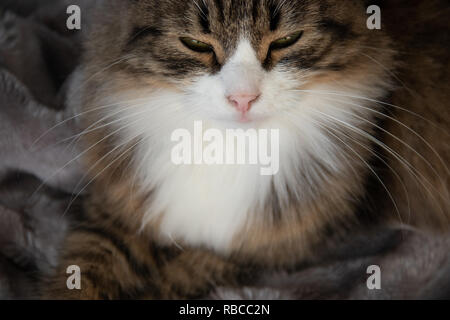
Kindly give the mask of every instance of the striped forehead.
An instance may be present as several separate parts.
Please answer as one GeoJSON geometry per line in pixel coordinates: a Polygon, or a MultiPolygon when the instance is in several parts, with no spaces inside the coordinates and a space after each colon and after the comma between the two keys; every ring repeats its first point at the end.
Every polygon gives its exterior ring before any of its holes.
{"type": "Polygon", "coordinates": [[[203,33],[211,33],[214,24],[218,24],[230,26],[233,30],[238,29],[242,31],[249,30],[251,26],[265,21],[271,31],[276,30],[279,25],[281,17],[282,9],[288,5],[289,1],[285,0],[191,0],[198,11],[198,19],[203,29],[203,33]]]}
{"type": "MultiPolygon", "coordinates": [[[[268,32],[275,32],[284,25],[288,24],[290,19],[296,19],[294,12],[299,12],[293,8],[293,1],[281,0],[189,0],[193,4],[190,9],[191,13],[194,13],[194,17],[190,16],[188,24],[200,26],[199,32],[207,36],[213,34],[213,36],[219,39],[224,52],[227,57],[233,56],[244,39],[248,40],[256,50],[262,39],[268,32]]],[[[298,4],[306,1],[294,1],[298,4]]]]}

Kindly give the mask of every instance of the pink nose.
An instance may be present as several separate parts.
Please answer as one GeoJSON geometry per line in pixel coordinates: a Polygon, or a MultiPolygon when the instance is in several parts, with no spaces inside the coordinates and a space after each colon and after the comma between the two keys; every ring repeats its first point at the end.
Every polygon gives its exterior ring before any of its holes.
{"type": "Polygon", "coordinates": [[[231,95],[227,97],[227,98],[232,105],[240,112],[244,114],[248,112],[250,109],[252,105],[259,97],[259,95],[251,94],[239,94],[237,95],[231,95]]]}

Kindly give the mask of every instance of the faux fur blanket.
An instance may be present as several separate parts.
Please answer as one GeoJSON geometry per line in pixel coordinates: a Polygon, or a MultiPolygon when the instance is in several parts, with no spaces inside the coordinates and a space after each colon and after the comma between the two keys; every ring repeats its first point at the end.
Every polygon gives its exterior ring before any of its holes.
{"type": "MultiPolygon", "coordinates": [[[[37,0],[3,0],[0,4],[0,299],[22,299],[35,298],[40,278],[49,273],[57,262],[59,247],[70,223],[70,214],[64,214],[81,176],[82,170],[77,158],[79,153],[73,140],[77,133],[77,119],[75,110],[66,110],[64,101],[67,83],[78,62],[80,50],[78,34],[65,29],[67,5],[77,3],[88,6],[96,1],[37,0]]],[[[389,299],[450,298],[450,236],[425,234],[410,230],[394,230],[387,228],[379,228],[368,234],[356,234],[344,243],[337,244],[327,253],[292,270],[274,270],[265,274],[255,275],[256,281],[252,287],[240,288],[217,288],[209,298],[220,299],[389,299]],[[367,285],[368,267],[374,265],[379,266],[381,271],[381,289],[369,289],[367,285]]]]}

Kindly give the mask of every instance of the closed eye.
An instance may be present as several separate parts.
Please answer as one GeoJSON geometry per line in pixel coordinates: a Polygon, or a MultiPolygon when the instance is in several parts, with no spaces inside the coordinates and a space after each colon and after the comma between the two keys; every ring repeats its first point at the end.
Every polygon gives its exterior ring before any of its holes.
{"type": "Polygon", "coordinates": [[[192,38],[186,37],[181,37],[180,40],[186,47],[193,51],[203,53],[214,52],[214,50],[212,46],[208,44],[192,38]]]}
{"type": "Polygon", "coordinates": [[[270,50],[274,50],[286,48],[293,45],[298,42],[298,41],[302,36],[304,31],[300,31],[285,37],[278,39],[274,41],[270,44],[270,50]]]}

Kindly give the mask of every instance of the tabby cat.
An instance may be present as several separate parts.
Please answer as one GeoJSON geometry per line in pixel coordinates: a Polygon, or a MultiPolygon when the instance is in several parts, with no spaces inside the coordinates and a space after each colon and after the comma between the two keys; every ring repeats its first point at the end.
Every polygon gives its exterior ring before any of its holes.
{"type": "Polygon", "coordinates": [[[382,29],[367,28],[367,1],[306,0],[111,0],[101,2],[88,29],[83,62],[75,76],[69,101],[82,106],[84,151],[80,155],[85,161],[89,195],[84,201],[83,217],[66,239],[59,266],[42,293],[45,298],[82,299],[163,299],[204,297],[216,286],[236,286],[249,283],[260,270],[294,267],[303,262],[317,260],[321,252],[353,230],[366,230],[382,222],[397,227],[420,227],[426,230],[446,230],[449,225],[449,127],[449,27],[445,17],[446,1],[382,1],[377,4],[381,7],[382,29]],[[280,170],[275,176],[263,176],[254,165],[175,165],[171,160],[171,135],[178,127],[192,130],[194,122],[200,119],[205,127],[224,131],[229,128],[279,129],[280,138],[280,170]],[[68,290],[66,268],[77,264],[81,270],[81,290],[68,290]]]}

